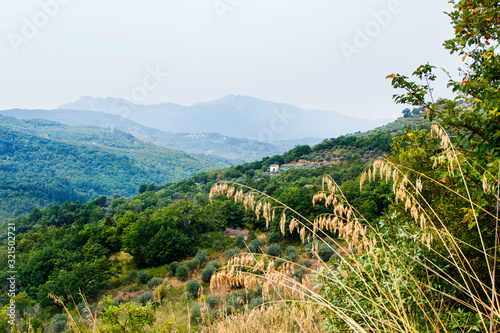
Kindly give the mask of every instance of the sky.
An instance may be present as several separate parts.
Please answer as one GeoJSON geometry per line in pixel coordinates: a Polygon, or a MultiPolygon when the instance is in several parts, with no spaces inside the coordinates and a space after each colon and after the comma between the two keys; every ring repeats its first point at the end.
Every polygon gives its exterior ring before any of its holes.
{"type": "MultiPolygon", "coordinates": [[[[395,119],[406,106],[396,105],[391,97],[395,92],[386,76],[392,73],[410,74],[420,65],[429,62],[439,68],[444,67],[453,73],[460,64],[459,59],[444,49],[442,43],[454,35],[449,19],[443,12],[452,9],[446,0],[152,0],[0,0],[0,109],[21,108],[35,108],[52,109],[86,95],[96,97],[121,97],[138,104],[155,104],[167,102],[189,105],[215,100],[229,94],[244,95],[311,109],[335,111],[355,117],[370,119],[395,119]]],[[[445,85],[446,77],[442,74],[443,79],[435,85],[435,95],[450,97],[445,85]]]]}

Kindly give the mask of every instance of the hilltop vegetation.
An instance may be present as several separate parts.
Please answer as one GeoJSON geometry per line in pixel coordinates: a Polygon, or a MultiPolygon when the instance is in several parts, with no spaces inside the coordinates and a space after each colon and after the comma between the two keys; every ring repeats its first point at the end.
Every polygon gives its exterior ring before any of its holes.
{"type": "MultiPolygon", "coordinates": [[[[239,246],[235,240],[223,235],[224,228],[238,228],[252,230],[253,236],[248,242],[256,252],[261,245],[266,247],[272,243],[295,244],[301,240],[295,235],[282,235],[278,221],[273,221],[266,229],[266,223],[237,203],[220,198],[210,203],[208,193],[215,183],[224,180],[248,185],[300,210],[303,215],[311,218],[328,210],[322,207],[312,205],[313,194],[320,189],[324,175],[328,174],[340,184],[347,197],[359,206],[362,213],[374,219],[383,214],[391,200],[390,186],[383,184],[372,184],[362,193],[359,188],[359,176],[366,166],[366,162],[359,157],[346,155],[345,159],[307,169],[294,168],[278,173],[269,173],[269,165],[295,162],[340,149],[348,151],[352,148],[361,149],[368,156],[389,152],[392,135],[381,132],[365,138],[356,135],[327,140],[315,147],[299,146],[284,154],[221,170],[198,173],[184,180],[158,185],[150,182],[137,186],[138,194],[130,199],[116,192],[112,198],[101,197],[93,201],[59,204],[43,209],[35,209],[28,215],[16,219],[18,252],[19,291],[24,292],[27,309],[37,303],[46,309],[39,319],[46,322],[56,308],[54,302],[46,296],[50,293],[64,297],[69,293],[74,296],[82,289],[91,302],[98,300],[102,294],[109,294],[108,288],[130,289],[121,299],[138,296],[127,277],[133,269],[147,269],[152,273],[150,278],[164,279],[172,262],[184,262],[200,249],[206,249],[211,259],[220,259],[220,254],[239,246]],[[251,240],[264,232],[267,236],[259,245],[251,240]],[[116,259],[124,253],[130,256],[130,260],[122,261],[116,259]],[[62,252],[65,260],[59,259],[62,252]]],[[[61,147],[71,150],[74,146],[52,139],[65,140],[70,137],[75,141],[88,143],[101,148],[100,154],[123,149],[128,152],[136,147],[135,138],[120,132],[112,134],[102,131],[98,137],[92,130],[82,133],[75,128],[47,121],[18,122],[10,118],[3,121],[13,123],[19,129],[26,129],[51,138],[45,139],[12,130],[4,132],[25,138],[26,148],[42,146],[58,156],[65,156],[61,147]],[[123,140],[115,140],[115,135],[120,135],[123,140]]],[[[80,154],[71,161],[89,164],[90,149],[85,145],[80,145],[80,154]]],[[[202,271],[198,264],[186,269],[187,276],[202,271]]],[[[310,249],[299,247],[302,259],[309,258],[310,249]]],[[[144,179],[149,176],[136,171],[136,179],[144,179]]],[[[3,303],[8,300],[4,289],[0,297],[3,303]]],[[[113,175],[112,179],[118,182],[125,180],[113,175]]],[[[95,166],[91,170],[94,175],[100,169],[95,166]]],[[[24,150],[18,147],[15,154],[22,154],[24,150]]],[[[43,171],[41,160],[35,163],[43,171]]],[[[5,267],[7,261],[1,261],[0,266],[5,267]]],[[[44,157],[44,150],[36,154],[44,157]]],[[[107,154],[97,160],[104,161],[107,154]]],[[[109,160],[116,155],[109,154],[109,160]]]]}
{"type": "Polygon", "coordinates": [[[163,183],[188,177],[196,172],[229,166],[229,161],[220,158],[189,154],[166,148],[161,148],[138,140],[129,134],[96,128],[78,128],[43,120],[21,121],[12,118],[0,117],[0,173],[2,177],[2,183],[0,187],[0,220],[6,220],[29,212],[36,207],[41,208],[57,203],[80,201],[84,202],[106,195],[119,195],[128,197],[136,194],[139,186],[144,183],[163,183]]]}

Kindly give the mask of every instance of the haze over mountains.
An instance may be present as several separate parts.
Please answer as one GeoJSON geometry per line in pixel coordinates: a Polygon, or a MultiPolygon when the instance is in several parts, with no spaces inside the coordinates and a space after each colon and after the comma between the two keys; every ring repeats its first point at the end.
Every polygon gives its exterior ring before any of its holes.
{"type": "Polygon", "coordinates": [[[387,119],[376,121],[359,119],[347,116],[337,112],[328,111],[308,110],[286,104],[261,100],[253,97],[229,95],[215,101],[187,106],[170,103],[165,103],[154,105],[138,105],[122,99],[83,97],[75,102],[62,105],[58,109],[85,110],[98,111],[114,115],[119,115],[149,127],[169,132],[198,133],[217,133],[238,138],[243,138],[269,142],[274,142],[282,140],[298,140],[306,138],[326,139],[360,131],[365,131],[387,123],[387,119]]]}
{"type": "Polygon", "coordinates": [[[346,116],[336,112],[307,110],[285,104],[275,103],[251,97],[229,95],[216,101],[189,106],[167,103],[155,105],[138,105],[122,99],[83,97],[75,102],[63,105],[55,110],[28,110],[16,109],[0,111],[0,115],[8,116],[23,120],[38,119],[49,120],[72,126],[98,127],[103,129],[124,131],[143,141],[196,154],[214,155],[229,159],[244,162],[254,161],[266,156],[281,154],[298,145],[315,145],[324,139],[374,128],[388,121],[362,120],[346,116]]]}

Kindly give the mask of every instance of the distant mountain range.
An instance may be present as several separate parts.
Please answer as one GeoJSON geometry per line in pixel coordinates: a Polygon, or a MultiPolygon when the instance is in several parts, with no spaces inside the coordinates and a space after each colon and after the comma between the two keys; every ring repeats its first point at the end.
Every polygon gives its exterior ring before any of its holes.
{"type": "Polygon", "coordinates": [[[278,142],[282,140],[299,140],[307,137],[316,138],[320,141],[326,138],[331,138],[350,133],[369,130],[389,122],[385,120],[376,121],[359,119],[347,116],[337,112],[329,111],[308,110],[282,103],[276,103],[246,96],[229,95],[215,101],[187,106],[170,103],[165,103],[154,105],[138,105],[122,99],[110,98],[96,98],[85,96],[75,102],[62,105],[58,109],[67,110],[89,110],[102,112],[112,115],[117,115],[127,118],[145,126],[168,132],[197,133],[219,133],[226,136],[269,142],[278,142]]]}
{"type": "Polygon", "coordinates": [[[118,130],[128,133],[143,141],[152,143],[156,145],[180,150],[190,153],[219,156],[228,159],[243,162],[254,161],[266,156],[281,154],[299,144],[315,144],[322,140],[312,138],[295,141],[279,143],[270,143],[253,140],[230,137],[215,133],[201,133],[195,134],[166,132],[145,126],[123,117],[95,111],[79,110],[33,110],[13,109],[11,110],[0,111],[0,115],[25,120],[44,119],[67,125],[85,127],[94,127],[109,131],[118,130]]]}

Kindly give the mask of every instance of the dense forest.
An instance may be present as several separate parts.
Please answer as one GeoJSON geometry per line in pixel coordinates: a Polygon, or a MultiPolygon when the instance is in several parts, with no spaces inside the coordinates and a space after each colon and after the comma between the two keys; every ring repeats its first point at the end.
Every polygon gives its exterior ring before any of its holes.
{"type": "MultiPolygon", "coordinates": [[[[359,177],[368,164],[358,154],[350,155],[342,162],[319,164],[307,169],[294,168],[278,173],[269,172],[269,165],[308,160],[314,161],[315,154],[338,150],[366,152],[367,156],[377,149],[377,154],[389,154],[393,135],[402,135],[412,123],[399,121],[398,129],[392,135],[382,129],[369,136],[353,135],[327,140],[313,147],[299,146],[284,154],[224,169],[198,173],[187,179],[162,185],[147,183],[137,187],[138,194],[131,197],[117,193],[112,197],[100,196],[88,202],[85,196],[73,199],[82,201],[65,202],[41,209],[36,208],[26,215],[12,221],[16,226],[18,287],[23,296],[27,311],[37,304],[45,311],[38,319],[47,323],[58,308],[52,299],[46,297],[49,293],[61,296],[76,295],[82,289],[90,300],[97,300],[107,289],[130,283],[127,277],[132,270],[161,270],[175,262],[183,261],[205,248],[211,254],[228,251],[235,247],[234,240],[222,233],[227,228],[252,230],[253,236],[265,232],[269,243],[295,244],[301,240],[295,235],[281,235],[279,223],[273,221],[266,229],[266,223],[234,201],[219,199],[210,203],[209,192],[213,185],[221,181],[231,181],[250,186],[295,208],[309,218],[327,212],[326,208],[312,205],[313,195],[321,188],[324,175],[328,174],[340,184],[347,197],[369,218],[374,219],[384,214],[393,197],[389,184],[369,184],[366,191],[360,192],[359,177]],[[131,261],[127,264],[117,259],[120,253],[131,255],[131,261]]],[[[26,147],[44,147],[61,161],[63,142],[52,148],[51,141],[38,137],[29,137],[26,147]]],[[[89,164],[91,155],[97,153],[82,147],[81,155],[73,160],[82,164],[82,169],[89,164]]],[[[61,126],[53,122],[35,121],[23,126],[61,126]]],[[[0,298],[4,305],[8,300],[7,289],[3,289],[0,298]]],[[[12,130],[7,132],[22,138],[25,134],[12,130]]],[[[37,161],[35,165],[41,170],[50,168],[37,161]]],[[[15,147],[16,154],[23,154],[23,147],[15,147]]],[[[6,267],[8,258],[3,258],[0,266],[6,267]]],[[[115,176],[109,176],[118,184],[121,180],[115,176]]],[[[96,172],[96,167],[89,166],[89,172],[96,172]]],[[[7,232],[2,232],[2,240],[6,240],[7,232]]],[[[103,154],[98,160],[105,161],[103,154]]],[[[72,146],[67,147],[74,154],[72,146]]],[[[44,156],[43,149],[38,155],[44,156]]],[[[78,174],[84,179],[86,174],[78,174]]]]}
{"type": "Polygon", "coordinates": [[[85,202],[104,195],[119,195],[128,197],[136,194],[140,184],[153,182],[159,184],[188,177],[197,172],[230,166],[231,162],[220,158],[200,155],[192,155],[167,148],[162,148],[141,141],[126,133],[95,128],[72,127],[49,121],[41,120],[22,121],[0,116],[0,173],[2,177],[0,188],[0,222],[27,213],[36,207],[41,208],[56,203],[61,204],[65,202],[85,202]]]}

